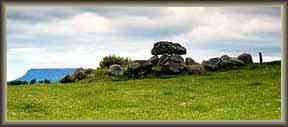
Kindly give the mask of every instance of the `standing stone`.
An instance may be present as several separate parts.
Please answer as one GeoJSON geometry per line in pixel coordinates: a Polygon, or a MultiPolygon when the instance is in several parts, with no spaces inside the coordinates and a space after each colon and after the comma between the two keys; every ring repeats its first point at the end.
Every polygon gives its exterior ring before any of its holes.
{"type": "Polygon", "coordinates": [[[263,53],[259,52],[259,61],[261,65],[263,63],[262,54],[263,53]]]}

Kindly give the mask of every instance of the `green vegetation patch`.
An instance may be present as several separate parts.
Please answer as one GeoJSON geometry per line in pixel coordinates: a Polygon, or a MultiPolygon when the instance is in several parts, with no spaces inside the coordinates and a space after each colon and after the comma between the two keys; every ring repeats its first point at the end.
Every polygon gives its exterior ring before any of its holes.
{"type": "Polygon", "coordinates": [[[8,86],[7,98],[8,108],[7,112],[8,120],[280,120],[281,110],[280,108],[281,104],[281,66],[278,64],[256,65],[245,66],[238,69],[222,72],[211,72],[201,75],[173,75],[169,77],[160,78],[151,76],[143,79],[114,80],[104,75],[105,70],[99,70],[91,75],[92,77],[80,82],[63,84],[56,83],[27,85],[8,86]]]}

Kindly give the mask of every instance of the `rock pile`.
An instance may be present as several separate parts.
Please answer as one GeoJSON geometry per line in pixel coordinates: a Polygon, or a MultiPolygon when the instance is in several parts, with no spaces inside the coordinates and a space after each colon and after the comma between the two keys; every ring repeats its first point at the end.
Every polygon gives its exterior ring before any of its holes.
{"type": "Polygon", "coordinates": [[[154,44],[154,46],[151,51],[151,54],[154,55],[150,60],[154,61],[154,65],[159,66],[160,66],[160,71],[166,73],[173,74],[183,72],[185,69],[185,64],[184,59],[180,56],[186,54],[186,48],[182,46],[178,43],[176,43],[165,41],[159,41],[154,44]],[[161,55],[159,59],[158,55],[161,55]]]}
{"type": "Polygon", "coordinates": [[[128,64],[128,67],[126,72],[124,73],[126,74],[130,77],[136,77],[145,75],[152,71],[153,63],[151,61],[147,60],[136,60],[132,62],[133,63],[128,64]]]}
{"type": "MultiPolygon", "coordinates": [[[[128,75],[130,77],[134,77],[146,75],[156,70],[152,68],[157,68],[157,72],[159,72],[162,74],[177,74],[181,73],[196,74],[200,74],[209,71],[229,70],[243,65],[253,63],[252,57],[250,54],[244,53],[237,57],[231,57],[227,55],[224,55],[220,57],[212,58],[206,61],[204,61],[200,64],[194,61],[191,57],[187,57],[184,59],[181,55],[186,54],[186,48],[177,43],[170,42],[166,41],[160,41],[155,43],[151,51],[152,57],[147,60],[136,60],[129,64],[124,74],[128,75]]],[[[117,66],[117,68],[121,68],[121,66],[117,66]]]]}
{"type": "Polygon", "coordinates": [[[203,61],[202,64],[205,69],[209,71],[216,71],[221,70],[225,69],[223,70],[233,69],[233,68],[241,66],[245,64],[242,60],[238,59],[239,58],[230,57],[227,55],[222,55],[224,56],[209,59],[208,61],[203,61]]]}

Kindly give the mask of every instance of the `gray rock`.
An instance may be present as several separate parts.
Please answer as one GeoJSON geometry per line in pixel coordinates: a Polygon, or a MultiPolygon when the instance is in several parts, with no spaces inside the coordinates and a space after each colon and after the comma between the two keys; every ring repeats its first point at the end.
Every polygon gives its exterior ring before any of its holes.
{"type": "Polygon", "coordinates": [[[159,57],[156,55],[155,55],[149,59],[147,60],[150,62],[154,65],[157,65],[159,61],[159,57]]]}
{"type": "Polygon", "coordinates": [[[152,47],[151,54],[154,55],[162,55],[166,53],[172,55],[172,54],[176,54],[181,55],[186,54],[186,48],[182,46],[178,43],[176,43],[165,41],[160,41],[155,43],[153,49],[152,47]]]}
{"type": "Polygon", "coordinates": [[[175,74],[180,73],[185,71],[185,65],[181,63],[166,62],[164,65],[160,66],[161,73],[162,72],[163,72],[167,74],[175,74]]]}
{"type": "Polygon", "coordinates": [[[168,54],[164,54],[159,58],[158,65],[162,65],[169,60],[169,55],[168,54]]]}
{"type": "Polygon", "coordinates": [[[244,63],[243,61],[236,58],[230,57],[228,55],[224,55],[219,58],[218,57],[216,58],[212,58],[207,61],[203,61],[202,64],[205,69],[209,71],[213,71],[222,70],[224,69],[225,70],[231,69],[245,64],[244,63]]]}
{"type": "Polygon", "coordinates": [[[185,64],[188,65],[197,65],[200,64],[196,62],[190,57],[186,57],[185,60],[185,64]]]}
{"type": "Polygon", "coordinates": [[[202,65],[206,70],[211,71],[216,71],[220,69],[220,67],[221,59],[217,57],[216,58],[212,58],[207,61],[203,61],[202,64],[202,65]]]}
{"type": "Polygon", "coordinates": [[[160,68],[160,71],[167,74],[171,74],[183,72],[185,69],[185,65],[184,60],[181,56],[176,54],[172,55],[165,54],[163,55],[159,58],[158,66],[159,64],[160,68]]]}
{"type": "Polygon", "coordinates": [[[109,69],[109,73],[112,75],[116,76],[120,76],[122,72],[122,67],[118,64],[114,64],[110,66],[109,69]]]}
{"type": "Polygon", "coordinates": [[[149,62],[151,61],[145,60],[136,60],[131,63],[129,65],[128,63],[128,67],[126,72],[125,73],[130,77],[136,77],[145,75],[152,71],[153,63],[149,62]]]}
{"type": "Polygon", "coordinates": [[[169,59],[175,63],[183,63],[184,65],[184,59],[179,55],[176,54],[169,57],[169,59]]]}
{"type": "Polygon", "coordinates": [[[181,56],[176,54],[171,56],[166,54],[162,55],[159,59],[158,65],[160,65],[160,66],[165,64],[165,63],[169,62],[172,63],[170,62],[175,63],[183,63],[184,65],[184,60],[181,56]]]}
{"type": "Polygon", "coordinates": [[[222,69],[227,69],[225,70],[230,69],[244,65],[244,62],[236,58],[230,57],[226,57],[225,59],[221,59],[220,57],[221,61],[220,65],[222,69]]]}
{"type": "Polygon", "coordinates": [[[220,57],[221,62],[222,61],[226,60],[230,60],[232,58],[227,55],[224,55],[220,57]]]}
{"type": "Polygon", "coordinates": [[[240,55],[236,58],[240,60],[241,60],[246,64],[252,64],[253,62],[252,56],[251,55],[247,53],[244,53],[240,55]]]}

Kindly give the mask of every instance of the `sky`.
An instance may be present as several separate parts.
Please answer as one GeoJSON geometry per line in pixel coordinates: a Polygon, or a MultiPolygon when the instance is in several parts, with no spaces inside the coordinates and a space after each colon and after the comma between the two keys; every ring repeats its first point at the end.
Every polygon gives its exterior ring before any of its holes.
{"type": "Polygon", "coordinates": [[[105,56],[114,54],[118,56],[129,57],[134,60],[139,59],[148,59],[152,57],[151,52],[154,43],[158,41],[170,41],[179,43],[187,49],[187,54],[182,57],[190,57],[200,63],[204,60],[214,57],[218,57],[225,54],[230,56],[235,57],[245,52],[251,54],[254,62],[258,62],[258,51],[262,52],[264,61],[280,60],[281,30],[281,16],[280,7],[192,7],[127,7],[111,8],[107,7],[99,8],[69,8],[65,7],[61,8],[35,7],[7,7],[7,81],[16,79],[22,76],[31,68],[72,68],[76,67],[93,68],[99,67],[99,61],[105,56]]]}

